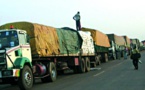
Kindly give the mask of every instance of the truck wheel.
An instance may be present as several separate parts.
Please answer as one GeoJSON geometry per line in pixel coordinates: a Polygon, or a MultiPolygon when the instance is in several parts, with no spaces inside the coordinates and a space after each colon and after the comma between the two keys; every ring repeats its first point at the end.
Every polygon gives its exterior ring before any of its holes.
{"type": "Polygon", "coordinates": [[[45,77],[46,78],[41,78],[41,81],[44,82],[54,82],[55,81],[57,76],[56,67],[54,63],[52,62],[51,62],[47,65],[48,71],[49,76],[45,77]]]}
{"type": "Polygon", "coordinates": [[[85,60],[86,62],[85,61],[86,68],[86,72],[89,72],[90,70],[90,60],[87,56],[85,60]]]}
{"type": "Polygon", "coordinates": [[[48,67],[50,76],[47,78],[52,82],[54,82],[55,81],[57,76],[56,67],[54,63],[52,62],[49,63],[49,69],[48,67]]]}
{"type": "Polygon", "coordinates": [[[85,62],[84,58],[81,58],[79,61],[78,72],[80,73],[84,73],[85,71],[85,62]]]}
{"type": "Polygon", "coordinates": [[[109,54],[105,53],[105,62],[108,62],[108,55],[109,54]]]}
{"type": "Polygon", "coordinates": [[[96,66],[101,64],[100,57],[99,56],[95,56],[95,58],[96,66]]]}
{"type": "Polygon", "coordinates": [[[21,90],[27,90],[31,88],[32,88],[33,84],[33,76],[32,71],[29,66],[25,65],[23,69],[21,70],[20,75],[18,82],[18,84],[21,90]]]}

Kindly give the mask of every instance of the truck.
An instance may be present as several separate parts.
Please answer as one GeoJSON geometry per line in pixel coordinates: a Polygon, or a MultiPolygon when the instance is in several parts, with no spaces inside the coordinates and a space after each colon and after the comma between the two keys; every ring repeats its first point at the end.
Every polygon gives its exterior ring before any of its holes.
{"type": "Polygon", "coordinates": [[[106,34],[105,34],[98,30],[89,28],[82,27],[82,29],[80,30],[87,32],[89,32],[87,31],[91,32],[91,35],[93,39],[95,51],[95,53],[97,56],[98,60],[100,60],[100,64],[102,62],[107,62],[109,60],[108,57],[108,51],[109,53],[108,48],[110,48],[110,45],[109,40],[106,34]]]}
{"type": "MultiPolygon", "coordinates": [[[[98,63],[98,54],[95,53],[93,38],[91,37],[91,33],[89,32],[78,31],[70,29],[56,28],[39,24],[35,23],[25,22],[15,22],[6,24],[0,26],[0,83],[3,84],[18,84],[19,88],[22,90],[26,90],[32,88],[35,81],[35,79],[41,79],[42,82],[52,82],[56,81],[58,72],[61,71],[72,69],[75,73],[82,73],[89,72],[91,63],[99,64],[98,63]],[[9,29],[10,25],[12,27],[9,29]]],[[[109,43],[108,45],[106,48],[109,48],[109,43]]],[[[105,56],[107,54],[104,54],[104,58],[105,56]]]]}
{"type": "Polygon", "coordinates": [[[140,51],[141,51],[145,50],[145,47],[142,41],[140,43],[140,51]]]}
{"type": "Polygon", "coordinates": [[[130,39],[128,36],[124,35],[123,37],[124,37],[126,44],[126,46],[129,50],[130,47],[130,42],[131,44],[130,39]]]}
{"type": "Polygon", "coordinates": [[[142,42],[145,47],[145,40],[140,41],[142,42]]]}
{"type": "Polygon", "coordinates": [[[131,44],[130,42],[131,49],[133,49],[133,46],[136,46],[139,51],[140,49],[140,42],[138,38],[134,38],[130,39],[131,44]]]}
{"type": "Polygon", "coordinates": [[[142,40],[140,46],[141,46],[141,50],[145,50],[145,40],[142,40]]]}
{"type": "Polygon", "coordinates": [[[131,50],[130,43],[130,38],[128,36],[124,35],[123,37],[124,37],[126,44],[126,46],[125,46],[127,50],[127,54],[130,55],[131,50]]]}
{"type": "Polygon", "coordinates": [[[110,57],[111,58],[115,60],[116,59],[120,59],[123,55],[123,51],[126,44],[124,37],[116,35],[117,34],[105,34],[108,36],[111,46],[109,49],[109,53],[110,57]]]}

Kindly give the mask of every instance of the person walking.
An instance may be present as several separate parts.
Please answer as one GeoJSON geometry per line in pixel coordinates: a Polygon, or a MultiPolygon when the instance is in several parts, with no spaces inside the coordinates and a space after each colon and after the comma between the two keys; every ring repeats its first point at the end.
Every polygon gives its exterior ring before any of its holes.
{"type": "Polygon", "coordinates": [[[76,15],[72,18],[76,21],[76,30],[81,30],[81,25],[80,21],[81,17],[80,16],[80,12],[78,10],[77,14],[74,14],[76,15]]]}
{"type": "Polygon", "coordinates": [[[124,53],[123,51],[124,56],[123,54],[125,60],[126,58],[127,60],[127,54],[128,52],[127,47],[124,47],[124,53]]]}
{"type": "Polygon", "coordinates": [[[138,70],[138,66],[139,58],[141,58],[141,55],[139,51],[136,47],[137,46],[133,46],[133,51],[132,49],[130,58],[133,60],[133,64],[135,68],[135,70],[138,70]]]}

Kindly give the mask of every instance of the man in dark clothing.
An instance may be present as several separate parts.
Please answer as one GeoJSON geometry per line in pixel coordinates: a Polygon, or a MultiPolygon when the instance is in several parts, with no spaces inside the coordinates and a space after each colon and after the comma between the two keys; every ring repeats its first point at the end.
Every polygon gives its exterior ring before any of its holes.
{"type": "Polygon", "coordinates": [[[81,27],[80,18],[81,20],[80,16],[80,12],[76,12],[78,13],[72,18],[76,21],[76,28],[77,30],[81,30],[81,27]]]}
{"type": "Polygon", "coordinates": [[[133,60],[133,64],[135,68],[135,70],[138,70],[138,65],[139,59],[141,56],[140,52],[138,51],[140,50],[137,50],[136,46],[134,46],[132,51],[131,52],[131,57],[129,57],[133,60]]]}

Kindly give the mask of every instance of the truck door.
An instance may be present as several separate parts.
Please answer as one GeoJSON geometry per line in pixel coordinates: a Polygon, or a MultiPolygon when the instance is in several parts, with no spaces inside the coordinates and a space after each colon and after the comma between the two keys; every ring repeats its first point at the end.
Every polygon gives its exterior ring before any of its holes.
{"type": "Polygon", "coordinates": [[[25,57],[29,59],[30,61],[31,59],[31,51],[30,46],[27,42],[26,38],[26,34],[24,33],[20,33],[19,36],[19,41],[22,53],[22,57],[25,57]]]}

